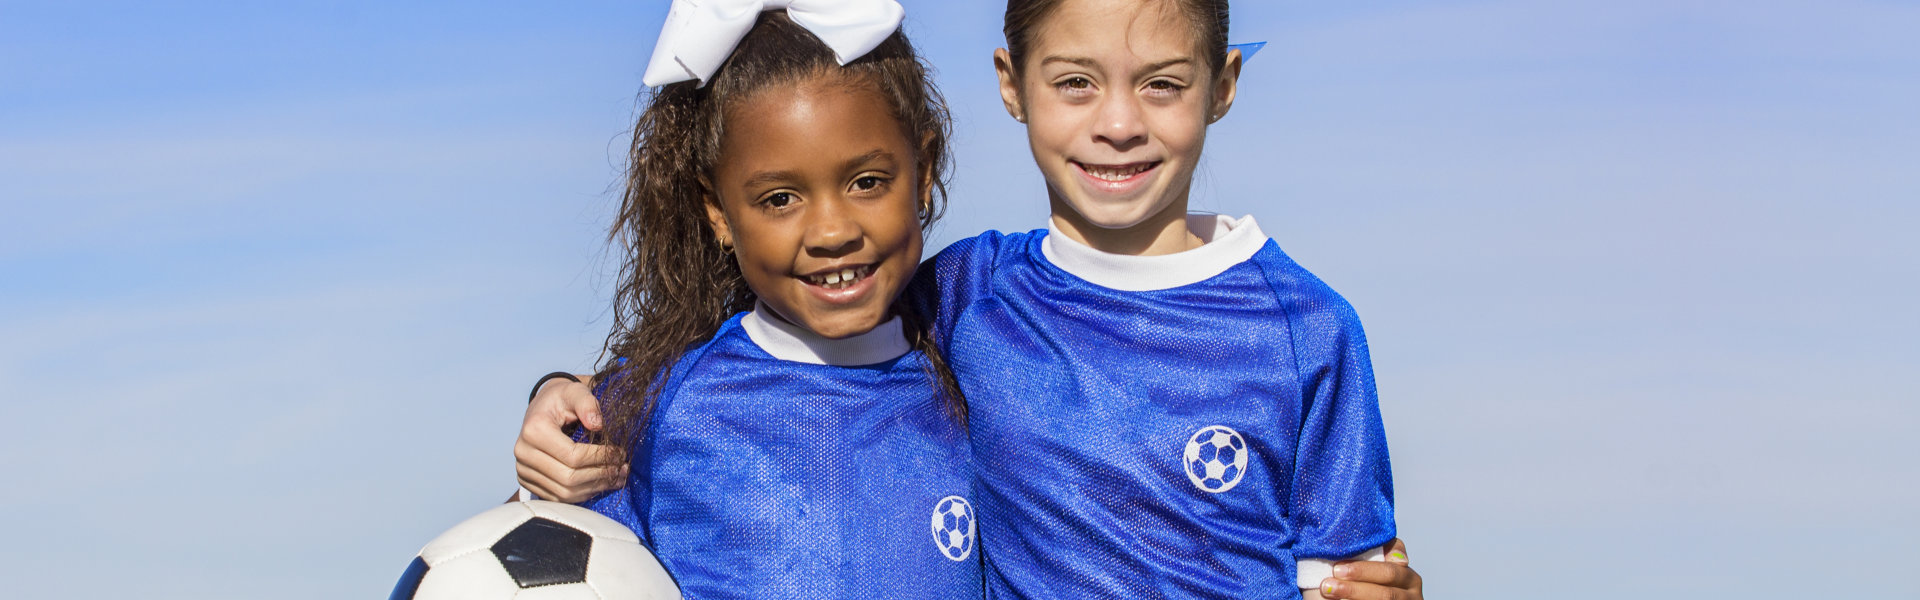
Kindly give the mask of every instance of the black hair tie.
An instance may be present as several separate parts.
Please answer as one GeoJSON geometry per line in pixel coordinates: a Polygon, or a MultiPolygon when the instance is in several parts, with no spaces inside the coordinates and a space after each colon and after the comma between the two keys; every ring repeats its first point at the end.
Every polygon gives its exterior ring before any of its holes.
{"type": "Polygon", "coordinates": [[[539,390],[549,381],[558,378],[563,378],[576,383],[581,383],[577,377],[569,373],[562,371],[557,371],[545,375],[538,379],[529,395],[529,404],[536,397],[539,390]]]}

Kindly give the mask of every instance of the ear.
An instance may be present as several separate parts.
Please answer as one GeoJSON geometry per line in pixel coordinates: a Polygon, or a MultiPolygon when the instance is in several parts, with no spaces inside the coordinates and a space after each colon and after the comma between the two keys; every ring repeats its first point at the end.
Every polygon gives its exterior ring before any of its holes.
{"type": "Polygon", "coordinates": [[[709,194],[704,202],[709,224],[715,233],[717,243],[724,249],[730,249],[734,244],[733,236],[724,212],[719,205],[717,198],[709,194]]]}
{"type": "Polygon", "coordinates": [[[730,249],[734,243],[732,234],[723,210],[720,205],[720,200],[714,190],[714,186],[705,173],[699,173],[698,180],[709,224],[715,234],[717,243],[724,249],[730,249]]]}
{"type": "Polygon", "coordinates": [[[928,131],[922,137],[919,154],[924,155],[918,162],[919,197],[917,198],[919,209],[919,213],[923,218],[932,212],[932,196],[934,180],[934,160],[931,152],[927,150],[933,145],[934,132],[928,131]]]}
{"type": "Polygon", "coordinates": [[[1239,49],[1230,49],[1214,84],[1211,112],[1208,121],[1209,125],[1218,121],[1229,112],[1237,93],[1237,81],[1244,63],[1243,55],[1239,49]]]}
{"type": "Polygon", "coordinates": [[[994,64],[999,83],[999,90],[1006,109],[1016,120],[1025,123],[1026,117],[1022,101],[1018,73],[1007,49],[1001,48],[994,51],[994,64]]]}

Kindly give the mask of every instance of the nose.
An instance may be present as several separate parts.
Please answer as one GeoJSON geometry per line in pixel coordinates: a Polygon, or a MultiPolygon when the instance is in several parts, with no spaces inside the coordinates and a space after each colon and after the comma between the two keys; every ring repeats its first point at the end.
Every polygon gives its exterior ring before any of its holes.
{"type": "Polygon", "coordinates": [[[858,249],[858,245],[863,236],[863,231],[855,215],[855,209],[846,198],[837,196],[815,201],[806,214],[807,221],[803,241],[809,254],[832,256],[848,253],[858,249]]]}
{"type": "Polygon", "coordinates": [[[1108,93],[1103,96],[1096,118],[1094,133],[1097,141],[1111,145],[1120,150],[1124,150],[1145,142],[1147,134],[1139,99],[1134,94],[1124,93],[1108,93]]]}

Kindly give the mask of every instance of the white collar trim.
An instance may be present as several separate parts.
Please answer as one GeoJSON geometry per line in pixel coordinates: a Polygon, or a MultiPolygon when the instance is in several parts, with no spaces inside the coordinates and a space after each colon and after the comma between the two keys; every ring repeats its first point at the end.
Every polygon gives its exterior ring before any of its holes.
{"type": "Polygon", "coordinates": [[[1201,247],[1168,255],[1140,256],[1105,253],[1054,231],[1049,219],[1049,232],[1042,245],[1042,253],[1048,261],[1070,274],[1100,286],[1122,291],[1148,291],[1175,288],[1207,280],[1250,258],[1262,248],[1268,239],[1251,215],[1235,219],[1222,215],[1192,213],[1187,215],[1187,228],[1204,242],[1201,247]]]}
{"type": "Polygon", "coordinates": [[[896,316],[867,332],[842,339],[828,339],[771,315],[771,309],[762,304],[757,304],[755,309],[742,317],[741,324],[750,339],[765,352],[777,359],[811,364],[841,366],[858,366],[882,363],[902,356],[911,350],[904,337],[901,319],[896,316]]]}

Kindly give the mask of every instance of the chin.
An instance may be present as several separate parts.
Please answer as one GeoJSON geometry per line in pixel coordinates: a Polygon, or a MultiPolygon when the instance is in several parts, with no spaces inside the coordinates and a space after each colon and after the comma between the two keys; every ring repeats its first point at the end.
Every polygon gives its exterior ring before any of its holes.
{"type": "Polygon", "coordinates": [[[802,326],[819,336],[830,339],[842,339],[866,333],[881,325],[889,317],[884,310],[861,309],[833,315],[802,324],[802,326]]]}
{"type": "Polygon", "coordinates": [[[1098,228],[1112,230],[1125,230],[1141,225],[1167,209],[1169,205],[1144,205],[1141,200],[1117,199],[1102,202],[1084,198],[1068,199],[1066,203],[1080,219],[1098,228]]]}

